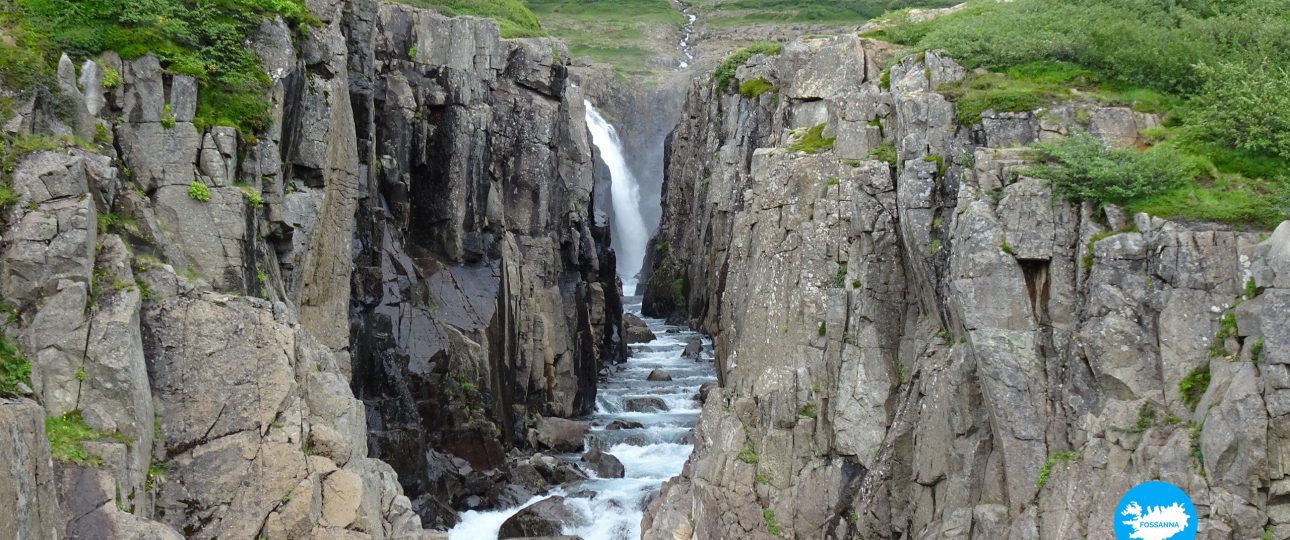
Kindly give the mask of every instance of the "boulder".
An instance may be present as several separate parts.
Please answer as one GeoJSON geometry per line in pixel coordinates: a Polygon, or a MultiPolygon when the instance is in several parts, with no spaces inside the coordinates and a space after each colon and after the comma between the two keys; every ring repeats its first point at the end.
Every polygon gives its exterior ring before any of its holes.
{"type": "Polygon", "coordinates": [[[671,375],[667,372],[661,369],[653,369],[647,377],[647,381],[661,382],[665,382],[672,381],[671,375]]]}
{"type": "Polygon", "coordinates": [[[615,420],[606,425],[605,429],[608,430],[637,429],[644,428],[642,423],[624,420],[615,420]]]}
{"type": "Polygon", "coordinates": [[[668,406],[661,398],[655,397],[638,397],[634,398],[629,398],[624,401],[624,409],[629,412],[656,412],[669,410],[668,406]]]}
{"type": "Polygon", "coordinates": [[[583,450],[584,444],[583,440],[588,430],[588,423],[552,417],[539,417],[535,427],[536,441],[539,446],[562,452],[577,452],[583,450]]]}
{"type": "Polygon", "coordinates": [[[687,343],[682,353],[682,358],[689,358],[697,361],[701,359],[701,353],[703,349],[703,344],[701,339],[696,337],[697,338],[691,338],[687,343]]]}
{"type": "Polygon", "coordinates": [[[595,472],[598,477],[603,478],[620,478],[624,477],[625,469],[621,461],[614,456],[603,451],[603,443],[596,441],[590,445],[590,448],[582,455],[581,460],[589,465],[590,469],[595,472]]]}
{"type": "Polygon", "coordinates": [[[657,338],[649,328],[646,322],[633,314],[629,313],[625,313],[623,317],[624,327],[628,343],[644,343],[652,341],[657,338]]]}
{"type": "Polygon", "coordinates": [[[578,526],[586,523],[586,519],[567,503],[564,497],[554,496],[526,507],[503,523],[498,534],[498,539],[515,538],[552,537],[560,536],[566,525],[578,526]]]}

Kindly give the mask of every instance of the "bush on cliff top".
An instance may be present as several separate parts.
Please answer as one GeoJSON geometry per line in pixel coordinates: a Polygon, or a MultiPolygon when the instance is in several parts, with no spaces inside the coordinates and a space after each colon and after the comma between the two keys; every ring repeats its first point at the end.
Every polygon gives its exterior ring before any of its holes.
{"type": "Polygon", "coordinates": [[[1196,164],[1197,176],[1172,186],[1162,186],[1150,193],[1139,190],[1129,208],[1166,217],[1272,227],[1290,215],[1290,84],[1290,4],[1281,0],[1195,0],[1160,2],[1153,0],[1093,0],[1077,3],[1025,0],[1003,3],[988,0],[974,0],[958,13],[923,22],[900,22],[876,32],[876,36],[920,50],[942,48],[967,68],[987,68],[991,73],[970,73],[966,81],[943,88],[957,102],[960,124],[975,124],[984,110],[1007,111],[1035,110],[1050,102],[1076,98],[1129,106],[1139,111],[1165,114],[1165,125],[1150,137],[1170,149],[1153,156],[1123,159],[1139,164],[1167,154],[1181,162],[1196,164]]]}
{"type": "Polygon", "coordinates": [[[145,0],[126,2],[111,0],[0,0],[0,25],[21,37],[14,43],[0,46],[0,72],[7,84],[22,91],[52,85],[52,69],[62,51],[74,57],[90,56],[113,49],[126,61],[152,53],[158,57],[168,72],[192,76],[202,83],[195,123],[202,127],[215,124],[235,126],[248,137],[267,128],[271,120],[266,92],[270,81],[253,49],[245,46],[245,41],[266,17],[280,16],[301,30],[317,22],[304,6],[303,0],[210,0],[194,4],[181,0],[145,0]]]}

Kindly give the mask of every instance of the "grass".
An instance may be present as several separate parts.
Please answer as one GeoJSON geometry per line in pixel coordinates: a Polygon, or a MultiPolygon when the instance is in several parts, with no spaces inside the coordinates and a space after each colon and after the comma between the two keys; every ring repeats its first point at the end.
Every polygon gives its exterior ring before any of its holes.
{"type": "Polygon", "coordinates": [[[794,133],[795,139],[789,146],[788,150],[794,152],[804,152],[810,154],[816,154],[828,150],[832,148],[836,139],[835,137],[823,137],[823,132],[825,128],[825,124],[818,124],[805,130],[794,133]]]}
{"type": "Polygon", "coordinates": [[[55,460],[89,466],[102,466],[101,458],[89,454],[84,445],[85,441],[110,440],[129,444],[130,439],[120,434],[99,432],[91,428],[86,424],[79,411],[74,410],[57,417],[47,417],[45,426],[47,437],[50,443],[51,455],[55,460]]]}
{"type": "Polygon", "coordinates": [[[774,536],[781,536],[781,528],[777,521],[774,510],[765,507],[762,512],[763,518],[767,527],[768,533],[774,536]]]}
{"type": "Polygon", "coordinates": [[[1192,370],[1179,381],[1178,387],[1180,395],[1183,402],[1189,409],[1194,411],[1199,402],[1208,388],[1210,383],[1211,377],[1209,366],[1206,364],[1192,370]]]}
{"type": "MultiPolygon", "coordinates": [[[[243,43],[267,17],[281,16],[302,33],[320,23],[306,10],[303,0],[210,0],[196,4],[180,0],[153,0],[145,2],[120,2],[113,0],[0,0],[0,25],[19,36],[0,57],[11,57],[0,63],[0,70],[7,83],[22,91],[46,91],[52,86],[52,69],[62,51],[74,57],[89,57],[108,50],[116,51],[127,61],[152,53],[158,57],[168,72],[192,76],[201,82],[195,124],[202,128],[213,125],[235,126],[247,140],[254,140],[254,134],[265,131],[271,122],[267,92],[270,81],[253,49],[243,43]]],[[[119,85],[118,74],[107,81],[119,85]]]]}
{"type": "Polygon", "coordinates": [[[735,51],[727,55],[714,73],[713,77],[717,84],[717,91],[724,94],[736,80],[736,72],[738,68],[743,66],[749,59],[758,54],[769,55],[775,55],[782,51],[782,44],[767,42],[758,42],[735,51]]]}
{"type": "Polygon", "coordinates": [[[818,415],[817,406],[813,403],[807,403],[800,406],[797,412],[797,416],[816,419],[818,415]]]}
{"type": "Polygon", "coordinates": [[[30,385],[31,366],[14,344],[0,336],[0,395],[17,395],[19,384],[30,385]]]}
{"type": "Polygon", "coordinates": [[[760,457],[754,449],[751,442],[746,442],[745,447],[737,454],[736,458],[740,461],[747,464],[756,464],[760,462],[760,457]]]}
{"type": "Polygon", "coordinates": [[[724,26],[759,24],[798,24],[853,25],[860,24],[890,11],[914,7],[945,7],[954,5],[957,0],[855,0],[851,1],[825,0],[699,0],[694,3],[700,7],[702,15],[709,24],[724,26]]]}
{"type": "Polygon", "coordinates": [[[519,37],[532,37],[546,35],[539,24],[538,18],[522,0],[396,0],[397,2],[421,8],[433,10],[447,16],[469,15],[491,19],[497,23],[502,37],[512,38],[519,37]]]}
{"type": "Polygon", "coordinates": [[[1025,174],[1049,180],[1055,195],[1073,199],[1081,199],[1123,205],[1160,194],[1184,185],[1199,175],[1202,166],[1196,161],[1173,147],[1158,145],[1146,151],[1114,147],[1102,140],[1087,134],[1082,133],[1071,137],[1038,143],[1034,147],[1041,164],[1026,169],[1025,174]]]}
{"type": "Polygon", "coordinates": [[[684,17],[665,0],[529,0],[525,3],[539,19],[544,30],[566,41],[571,57],[587,57],[594,61],[611,65],[620,75],[637,76],[649,76],[662,69],[670,69],[676,53],[676,42],[657,40],[658,28],[680,28],[684,22],[684,17]]]}
{"type": "Polygon", "coordinates": [[[894,142],[888,141],[870,151],[870,157],[887,163],[892,166],[896,165],[898,157],[894,142]]]}
{"type": "Polygon", "coordinates": [[[755,99],[765,93],[776,90],[770,82],[763,78],[758,78],[753,80],[745,81],[739,85],[738,92],[745,97],[751,99],[755,99]]]}
{"type": "Polygon", "coordinates": [[[1127,105],[1138,111],[1163,114],[1166,127],[1144,134],[1166,149],[1161,160],[1198,166],[1190,179],[1123,202],[1132,211],[1144,211],[1164,218],[1219,222],[1268,230],[1290,214],[1290,91],[1290,50],[1283,39],[1290,31],[1290,4],[1276,0],[1196,0],[1168,4],[1146,0],[1093,0],[1077,3],[1055,3],[1043,0],[1018,0],[1007,3],[973,0],[960,12],[920,23],[902,18],[872,34],[915,50],[944,49],[970,71],[964,81],[941,87],[958,104],[958,121],[966,126],[978,122],[983,111],[1031,111],[1057,101],[1078,100],[1104,105],[1127,105]]]}
{"type": "Polygon", "coordinates": [[[1041,489],[1045,486],[1050,476],[1053,467],[1060,463],[1067,466],[1071,461],[1081,458],[1080,453],[1073,451],[1062,451],[1051,455],[1047,458],[1036,480],[1037,487],[1041,489]]]}

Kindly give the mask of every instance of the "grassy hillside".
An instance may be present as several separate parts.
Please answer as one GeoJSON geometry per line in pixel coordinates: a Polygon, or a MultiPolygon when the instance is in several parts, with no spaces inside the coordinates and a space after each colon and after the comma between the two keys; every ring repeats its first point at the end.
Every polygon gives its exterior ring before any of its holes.
{"type": "Polygon", "coordinates": [[[639,75],[648,74],[658,66],[651,67],[650,58],[666,58],[675,52],[674,31],[682,26],[685,18],[665,0],[527,0],[528,5],[541,21],[544,30],[567,41],[572,57],[586,57],[615,66],[620,72],[639,75]]]}
{"type": "Polygon", "coordinates": [[[960,0],[745,0],[697,0],[693,3],[699,7],[710,24],[720,25],[801,23],[812,24],[860,24],[888,12],[914,7],[946,7],[958,4],[960,0]]]}
{"type": "Polygon", "coordinates": [[[392,0],[409,5],[434,10],[448,16],[468,15],[494,19],[498,24],[502,37],[526,37],[541,36],[546,34],[539,24],[538,19],[522,0],[392,0]]]}
{"type": "MultiPolygon", "coordinates": [[[[968,68],[986,68],[991,73],[977,74],[947,91],[960,102],[960,122],[971,123],[985,109],[1004,111],[1032,110],[1056,99],[1091,99],[1164,114],[1164,127],[1145,134],[1153,145],[1134,159],[1155,164],[1161,155],[1194,163],[1194,167],[1170,168],[1166,176],[1125,198],[1080,190],[1080,197],[1118,203],[1157,215],[1270,227],[1290,216],[1290,55],[1290,4],[1281,0],[1088,0],[1076,3],[1047,0],[1019,0],[1009,3],[975,0],[963,12],[920,23],[901,22],[872,34],[906,46],[912,51],[943,48],[968,68]]],[[[1081,167],[1091,159],[1123,164],[1128,157],[1077,142],[1066,148],[1046,148],[1047,176],[1071,183],[1099,183],[1098,173],[1081,167]]]]}

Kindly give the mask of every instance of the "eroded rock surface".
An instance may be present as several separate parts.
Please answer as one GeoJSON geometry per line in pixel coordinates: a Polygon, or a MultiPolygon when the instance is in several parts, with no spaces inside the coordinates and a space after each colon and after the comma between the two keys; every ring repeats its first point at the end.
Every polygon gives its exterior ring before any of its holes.
{"type": "Polygon", "coordinates": [[[964,76],[964,70],[937,50],[902,59],[890,70],[890,88],[879,88],[881,45],[846,36],[793,42],[777,56],[753,59],[738,71],[739,80],[765,78],[777,91],[749,99],[701,80],[692,85],[682,121],[670,139],[663,224],[653,243],[646,311],[713,333],[721,388],[708,390],[686,473],[668,482],[643,519],[644,538],[771,538],[766,516],[774,516],[782,536],[841,538],[1100,538],[1113,536],[1109,519],[1121,494],[1136,483],[1159,478],[1180,485],[1198,505],[1202,539],[1290,535],[1287,485],[1283,352],[1284,319],[1269,318],[1287,303],[1282,275],[1290,242],[1290,222],[1268,236],[1204,224],[1191,225],[1055,200],[1043,182],[1021,175],[1027,154],[1020,145],[1073,132],[1075,116],[1094,119],[1091,131],[1118,144],[1131,144],[1156,118],[1090,103],[1062,104],[1045,113],[984,113],[978,126],[956,126],[954,105],[935,89],[964,76]],[[833,146],[815,154],[786,150],[798,132],[821,123],[833,146]],[[1180,382],[1205,378],[1192,408],[1179,391],[1180,382]],[[896,163],[875,160],[870,152],[884,143],[894,146],[896,163]]]}

